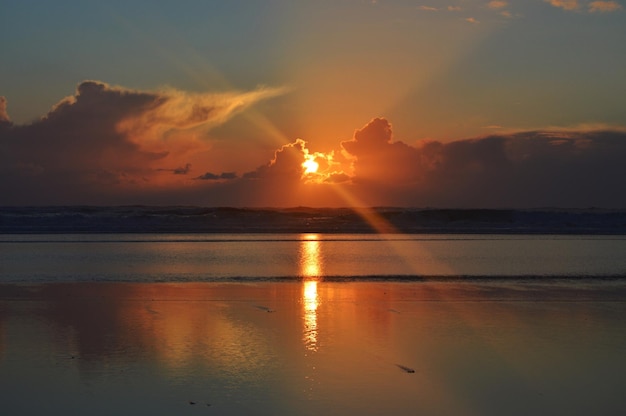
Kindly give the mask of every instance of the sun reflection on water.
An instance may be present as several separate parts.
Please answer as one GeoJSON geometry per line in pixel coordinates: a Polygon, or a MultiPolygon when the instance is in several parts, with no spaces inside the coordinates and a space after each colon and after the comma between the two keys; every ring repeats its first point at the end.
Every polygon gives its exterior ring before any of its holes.
{"type": "Polygon", "coordinates": [[[303,236],[300,248],[300,274],[304,278],[303,287],[303,340],[306,348],[311,351],[317,351],[318,347],[318,332],[317,311],[319,304],[317,285],[322,272],[322,264],[320,250],[320,243],[316,234],[308,234],[303,236]]]}

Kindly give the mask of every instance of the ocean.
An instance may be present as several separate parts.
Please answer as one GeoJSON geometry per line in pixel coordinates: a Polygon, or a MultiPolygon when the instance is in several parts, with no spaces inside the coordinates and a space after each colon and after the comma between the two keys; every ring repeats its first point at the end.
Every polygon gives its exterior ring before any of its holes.
{"type": "Polygon", "coordinates": [[[65,415],[347,415],[549,415],[626,414],[626,359],[626,235],[390,234],[201,234],[0,234],[0,413],[10,415],[60,414],[65,415]]]}
{"type": "Polygon", "coordinates": [[[321,280],[346,281],[372,280],[405,281],[436,279],[587,278],[613,278],[626,277],[626,236],[561,235],[397,234],[263,234],[0,234],[0,283],[53,282],[173,282],[280,281],[313,278],[321,280]]]}

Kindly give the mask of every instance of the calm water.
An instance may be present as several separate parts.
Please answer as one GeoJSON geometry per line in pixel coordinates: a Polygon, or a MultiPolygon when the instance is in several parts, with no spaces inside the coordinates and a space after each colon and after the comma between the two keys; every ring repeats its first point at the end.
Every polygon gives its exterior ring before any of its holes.
{"type": "Polygon", "coordinates": [[[626,237],[534,236],[209,235],[1,235],[0,240],[0,414],[125,415],[388,415],[625,415],[626,351],[626,237]],[[506,277],[535,276],[532,280],[506,277]]]}
{"type": "Polygon", "coordinates": [[[126,281],[130,282],[255,280],[317,277],[356,280],[375,278],[404,280],[425,277],[434,277],[605,276],[626,276],[626,236],[513,236],[491,235],[342,235],[296,234],[289,235],[259,234],[153,235],[0,235],[0,282],[31,282],[126,281]]]}

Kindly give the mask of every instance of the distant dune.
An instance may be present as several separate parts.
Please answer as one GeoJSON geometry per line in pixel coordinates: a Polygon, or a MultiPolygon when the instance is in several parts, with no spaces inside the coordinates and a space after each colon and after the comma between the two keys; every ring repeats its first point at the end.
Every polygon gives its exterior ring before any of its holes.
{"type": "Polygon", "coordinates": [[[549,209],[519,210],[467,209],[428,209],[384,208],[359,209],[341,208],[311,208],[303,207],[279,209],[216,208],[171,206],[165,207],[132,206],[110,207],[74,206],[70,207],[0,207],[0,233],[249,233],[366,233],[387,232],[410,233],[458,233],[563,234],[626,234],[626,210],[585,209],[581,210],[549,209]]]}

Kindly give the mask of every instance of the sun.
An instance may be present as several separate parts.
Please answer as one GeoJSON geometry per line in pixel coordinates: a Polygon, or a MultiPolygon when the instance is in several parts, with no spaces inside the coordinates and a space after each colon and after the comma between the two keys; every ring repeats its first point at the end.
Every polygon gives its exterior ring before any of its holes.
{"type": "Polygon", "coordinates": [[[313,156],[307,155],[307,156],[306,160],[302,163],[302,167],[306,170],[304,170],[304,174],[310,174],[315,173],[318,171],[319,165],[315,160],[313,156]]]}

